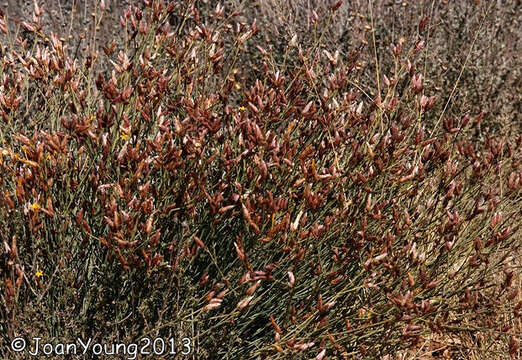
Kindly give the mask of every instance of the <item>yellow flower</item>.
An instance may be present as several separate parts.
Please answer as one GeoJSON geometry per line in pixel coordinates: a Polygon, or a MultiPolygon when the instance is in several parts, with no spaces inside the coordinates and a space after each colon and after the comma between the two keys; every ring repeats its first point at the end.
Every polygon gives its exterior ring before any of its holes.
{"type": "Polygon", "coordinates": [[[35,275],[38,279],[39,278],[43,275],[43,272],[39,270],[35,273],[35,275]]]}
{"type": "Polygon", "coordinates": [[[122,132],[120,136],[120,139],[124,141],[128,140],[129,136],[128,134],[122,132]]]}
{"type": "Polygon", "coordinates": [[[35,211],[41,209],[41,206],[36,202],[34,202],[34,203],[30,205],[31,210],[35,211]]]}
{"type": "Polygon", "coordinates": [[[241,106],[237,109],[240,111],[241,111],[241,112],[246,110],[247,109],[243,106],[241,106]]]}

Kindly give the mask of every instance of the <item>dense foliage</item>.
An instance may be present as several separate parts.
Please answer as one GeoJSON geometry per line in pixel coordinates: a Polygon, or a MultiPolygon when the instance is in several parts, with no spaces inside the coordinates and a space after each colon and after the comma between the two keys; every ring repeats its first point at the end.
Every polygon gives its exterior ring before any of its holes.
{"type": "MultiPolygon", "coordinates": [[[[488,358],[519,357],[521,297],[519,290],[521,221],[521,135],[518,131],[484,133],[479,131],[485,112],[448,111],[458,79],[437,96],[424,75],[430,21],[422,17],[415,37],[396,40],[378,55],[388,61],[379,68],[376,46],[346,48],[341,52],[323,45],[342,1],[327,6],[320,17],[315,11],[308,19],[312,38],[302,44],[296,34],[279,50],[271,48],[255,20],[240,21],[234,7],[200,5],[193,1],[145,1],[142,7],[130,6],[121,17],[122,41],[105,44],[98,52],[94,42],[86,55],[76,60],[67,40],[41,30],[41,9],[35,4],[33,21],[23,22],[24,32],[14,34],[4,19],[0,23],[2,34],[0,73],[0,274],[1,354],[10,359],[18,356],[8,350],[10,338],[41,336],[50,342],[92,337],[103,343],[136,341],[144,336],[187,337],[194,343],[193,356],[198,359],[309,358],[323,359],[380,358],[428,342],[435,353],[451,337],[474,337],[470,344],[488,358]],[[372,67],[374,83],[367,87],[368,67],[372,67]]],[[[94,23],[103,22],[103,3],[96,10],[94,23]]]]}

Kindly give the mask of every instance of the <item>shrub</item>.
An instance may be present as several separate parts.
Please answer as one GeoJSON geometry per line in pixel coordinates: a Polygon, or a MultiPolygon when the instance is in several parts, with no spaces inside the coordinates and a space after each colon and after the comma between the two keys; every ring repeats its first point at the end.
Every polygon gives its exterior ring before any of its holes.
{"type": "MultiPolygon", "coordinates": [[[[256,23],[236,21],[240,13],[220,6],[201,14],[194,2],[146,1],[144,7],[129,7],[122,17],[124,44],[89,53],[79,61],[73,61],[65,39],[40,32],[37,7],[34,22],[25,24],[33,44],[12,37],[4,23],[0,24],[9,43],[2,49],[0,184],[1,269],[2,352],[14,337],[44,335],[49,342],[91,337],[100,343],[135,342],[145,335],[191,339],[196,358],[377,358],[444,336],[463,335],[486,336],[502,345],[486,348],[492,356],[518,356],[521,300],[517,287],[520,244],[521,137],[492,134],[482,143],[473,136],[483,114],[447,114],[420,72],[422,39],[394,42],[390,70],[379,74],[374,96],[363,89],[362,49],[344,56],[320,47],[324,35],[317,26],[317,38],[306,46],[291,40],[280,58],[260,45],[248,47],[249,42],[261,41],[256,23]],[[260,64],[248,87],[237,78],[237,64],[247,60],[255,47],[260,64]],[[181,19],[176,27],[169,25],[172,18],[181,19]]],[[[327,9],[324,21],[332,21],[336,6],[327,9]]]]}
{"type": "MultiPolygon", "coordinates": [[[[398,42],[401,37],[422,40],[426,43],[419,56],[423,66],[419,69],[439,98],[439,104],[446,104],[456,83],[456,91],[451,97],[447,111],[454,116],[459,116],[464,110],[476,113],[485,112],[481,125],[475,130],[481,135],[476,138],[484,142],[490,132],[509,134],[518,132],[517,121],[520,104],[520,70],[522,66],[517,50],[520,46],[519,28],[520,14],[518,2],[492,1],[344,1],[326,27],[327,21],[322,21],[321,26],[327,29],[322,44],[332,50],[339,50],[342,56],[363,45],[368,50],[361,54],[361,62],[364,66],[361,85],[369,93],[376,93],[375,74],[383,71],[393,71],[393,57],[389,56],[389,46],[398,42]],[[376,71],[375,57],[377,57],[380,71],[376,71]]],[[[314,36],[311,20],[314,11],[321,20],[327,20],[330,2],[322,0],[290,0],[286,1],[270,0],[259,2],[259,6],[247,9],[248,17],[257,19],[273,45],[274,52],[280,54],[284,52],[284,46],[296,34],[301,44],[313,42],[314,36]]]]}

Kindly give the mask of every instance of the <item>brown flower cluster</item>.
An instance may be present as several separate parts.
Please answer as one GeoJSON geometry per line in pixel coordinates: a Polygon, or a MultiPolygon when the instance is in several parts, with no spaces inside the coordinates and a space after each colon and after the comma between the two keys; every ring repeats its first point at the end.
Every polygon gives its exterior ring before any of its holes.
{"type": "MultiPolygon", "coordinates": [[[[518,289],[522,176],[520,165],[522,139],[493,134],[483,143],[473,139],[484,113],[451,115],[439,108],[431,85],[423,76],[422,40],[399,41],[388,54],[395,68],[376,76],[381,81],[377,95],[368,94],[362,85],[361,49],[345,56],[321,48],[321,36],[309,47],[294,39],[285,52],[292,62],[278,62],[264,46],[247,47],[261,32],[256,23],[239,20],[240,12],[218,4],[213,11],[200,12],[195,1],[151,1],[130,7],[121,16],[122,43],[107,44],[100,53],[93,47],[85,57],[76,60],[65,39],[43,33],[38,20],[42,10],[35,4],[34,19],[24,25],[32,45],[1,21],[0,28],[9,42],[1,48],[0,123],[0,314],[6,342],[30,321],[23,309],[32,309],[41,325],[52,323],[56,334],[71,336],[86,332],[98,337],[131,338],[151,333],[177,335],[192,329],[190,336],[201,351],[198,358],[226,357],[233,358],[376,358],[432,339],[433,335],[471,332],[496,336],[513,358],[519,355],[521,296],[518,289]],[[243,69],[255,73],[256,80],[250,87],[241,82],[237,61],[253,52],[264,60],[261,69],[243,69]],[[78,315],[72,328],[59,319],[44,320],[51,306],[63,317],[78,315]],[[172,18],[181,19],[176,27],[169,24],[172,18]]],[[[314,22],[329,22],[343,1],[333,3],[326,18],[314,22]]],[[[102,20],[105,4],[94,16],[102,20]]]]}

